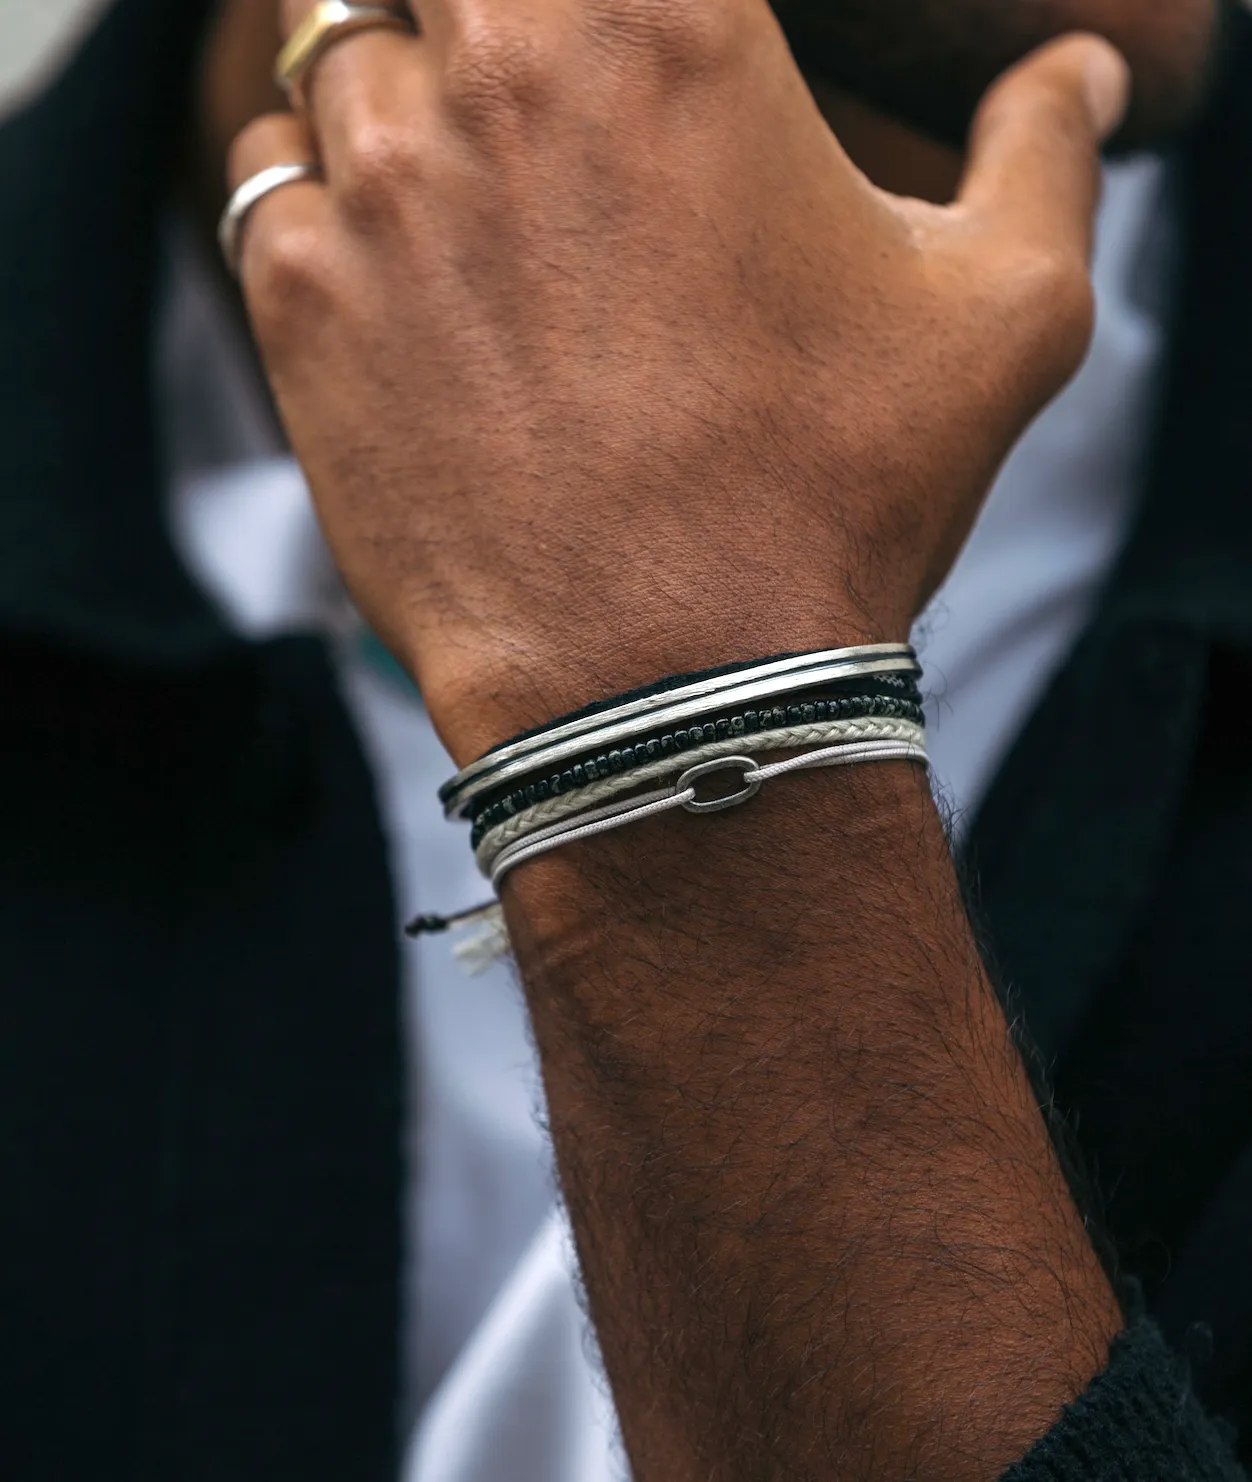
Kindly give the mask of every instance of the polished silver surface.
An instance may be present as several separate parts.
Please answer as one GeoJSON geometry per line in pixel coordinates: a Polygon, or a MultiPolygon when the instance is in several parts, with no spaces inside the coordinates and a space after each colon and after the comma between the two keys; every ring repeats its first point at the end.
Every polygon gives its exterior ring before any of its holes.
{"type": "Polygon", "coordinates": [[[232,195],[219,222],[218,241],[223,256],[232,274],[238,276],[241,236],[246,220],[258,203],[268,195],[285,186],[298,182],[322,179],[322,173],[319,165],[309,162],[279,163],[262,170],[245,180],[232,195]]]}
{"type": "Polygon", "coordinates": [[[515,757],[574,735],[585,733],[613,721],[647,713],[686,696],[713,695],[748,679],[783,673],[796,669],[864,657],[897,655],[909,657],[920,672],[913,649],[907,644],[890,643],[819,651],[755,665],[638,699],[589,716],[584,716],[530,737],[495,748],[465,768],[440,789],[440,801],[447,801],[451,793],[485,769],[510,761],[515,757]]]}
{"type": "Polygon", "coordinates": [[[676,791],[682,793],[694,789],[694,784],[702,778],[727,770],[740,770],[744,780],[742,788],[737,792],[705,801],[698,801],[694,796],[681,805],[690,813],[699,814],[717,813],[738,806],[756,796],[762,785],[761,770],[757,762],[749,757],[734,755],[703,763],[689,769],[681,775],[676,786],[676,791]]]}
{"type": "Polygon", "coordinates": [[[440,789],[447,818],[461,816],[477,798],[520,777],[545,770],[582,753],[611,749],[625,739],[640,740],[645,733],[663,730],[690,719],[708,715],[711,709],[730,709],[791,694],[826,683],[890,673],[920,674],[920,667],[911,648],[899,645],[878,645],[871,648],[836,650],[755,668],[655,695],[570,723],[487,755],[440,789]]]}

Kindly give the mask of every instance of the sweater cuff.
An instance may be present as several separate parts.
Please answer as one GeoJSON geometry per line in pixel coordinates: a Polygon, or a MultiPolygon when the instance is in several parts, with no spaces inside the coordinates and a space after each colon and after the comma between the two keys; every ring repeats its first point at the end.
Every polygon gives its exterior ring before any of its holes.
{"type": "Polygon", "coordinates": [[[1003,1474],[1002,1482],[1158,1482],[1242,1482],[1244,1475],[1233,1456],[1223,1426],[1208,1419],[1192,1392],[1186,1366],[1172,1354],[1153,1322],[1139,1317],[1112,1344],[1107,1367],[1076,1400],[1066,1407],[1056,1425],[1017,1463],[1003,1474]]]}

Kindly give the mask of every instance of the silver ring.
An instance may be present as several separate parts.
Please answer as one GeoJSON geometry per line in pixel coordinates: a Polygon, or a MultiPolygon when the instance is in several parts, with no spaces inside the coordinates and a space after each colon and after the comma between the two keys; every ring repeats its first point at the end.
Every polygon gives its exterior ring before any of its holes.
{"type": "Polygon", "coordinates": [[[218,230],[218,243],[231,274],[238,275],[242,230],[250,213],[263,198],[284,186],[302,181],[321,180],[322,174],[320,166],[309,161],[277,164],[262,170],[245,180],[233,193],[220,219],[218,230]]]}

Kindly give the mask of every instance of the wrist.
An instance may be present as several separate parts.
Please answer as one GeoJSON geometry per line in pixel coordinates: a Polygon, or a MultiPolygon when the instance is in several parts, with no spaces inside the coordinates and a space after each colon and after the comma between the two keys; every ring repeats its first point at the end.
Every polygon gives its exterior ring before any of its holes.
{"type": "Polygon", "coordinates": [[[903,616],[875,620],[857,604],[845,601],[824,606],[743,601],[730,581],[725,608],[712,616],[676,603],[670,614],[606,608],[596,617],[571,618],[559,629],[549,622],[495,620],[489,625],[476,623],[474,633],[441,643],[429,641],[412,659],[428,707],[458,765],[463,765],[512,737],[592,704],[680,674],[693,674],[772,656],[907,640],[908,622],[903,616]]]}

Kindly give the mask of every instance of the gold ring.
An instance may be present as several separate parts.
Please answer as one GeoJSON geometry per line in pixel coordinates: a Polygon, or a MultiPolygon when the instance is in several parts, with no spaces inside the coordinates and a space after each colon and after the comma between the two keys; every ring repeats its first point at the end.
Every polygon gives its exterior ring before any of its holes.
{"type": "Polygon", "coordinates": [[[346,36],[362,30],[378,28],[413,32],[414,28],[409,18],[395,10],[379,5],[355,5],[342,0],[319,0],[295,30],[279,54],[275,69],[275,79],[298,107],[303,103],[303,82],[310,68],[331,45],[346,36]]]}

